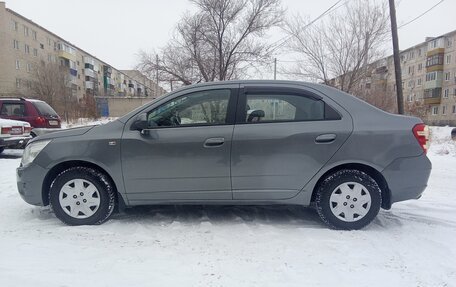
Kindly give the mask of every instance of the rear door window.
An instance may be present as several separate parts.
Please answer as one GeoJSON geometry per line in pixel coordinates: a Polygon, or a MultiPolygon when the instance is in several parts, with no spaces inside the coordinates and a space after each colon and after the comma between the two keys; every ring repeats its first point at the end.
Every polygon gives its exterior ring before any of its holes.
{"type": "Polygon", "coordinates": [[[263,94],[259,95],[253,94],[247,94],[246,100],[246,115],[245,122],[249,123],[254,122],[269,122],[292,121],[310,121],[325,120],[325,103],[321,100],[311,98],[297,95],[277,94],[263,94]]]}
{"type": "Polygon", "coordinates": [[[41,115],[46,116],[56,117],[58,116],[54,109],[46,103],[44,102],[34,102],[33,104],[41,115]]]}
{"type": "Polygon", "coordinates": [[[3,116],[22,117],[26,115],[26,111],[25,106],[23,103],[3,103],[0,113],[2,117],[3,116]]]}

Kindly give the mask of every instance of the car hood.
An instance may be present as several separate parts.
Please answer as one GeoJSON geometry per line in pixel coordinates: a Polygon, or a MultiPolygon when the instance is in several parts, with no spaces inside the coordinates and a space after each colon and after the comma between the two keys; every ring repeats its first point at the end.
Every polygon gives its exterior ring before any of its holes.
{"type": "Polygon", "coordinates": [[[30,142],[41,140],[53,139],[58,138],[75,136],[79,136],[84,134],[88,132],[90,130],[95,127],[95,125],[93,126],[89,126],[74,128],[61,130],[41,135],[35,138],[31,141],[30,142]]]}
{"type": "Polygon", "coordinates": [[[0,119],[0,125],[3,126],[29,126],[31,125],[27,122],[20,121],[7,119],[0,119]]]}

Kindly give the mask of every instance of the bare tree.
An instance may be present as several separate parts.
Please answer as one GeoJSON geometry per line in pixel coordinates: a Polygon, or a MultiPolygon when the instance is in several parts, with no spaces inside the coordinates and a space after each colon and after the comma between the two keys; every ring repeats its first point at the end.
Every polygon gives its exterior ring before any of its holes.
{"type": "Polygon", "coordinates": [[[285,29],[289,35],[288,48],[298,56],[299,60],[294,68],[293,74],[300,74],[306,77],[320,81],[326,84],[331,84],[331,79],[336,79],[335,85],[343,91],[351,92],[366,75],[368,64],[380,58],[384,54],[383,45],[389,36],[389,30],[387,7],[384,3],[377,4],[374,0],[357,0],[345,4],[343,9],[330,13],[327,19],[312,23],[299,15],[288,21],[285,29]]]}
{"type": "Polygon", "coordinates": [[[33,68],[30,90],[32,96],[45,101],[55,109],[67,121],[72,118],[77,116],[78,106],[78,102],[76,98],[72,97],[71,86],[71,78],[67,67],[59,65],[58,63],[40,61],[35,64],[33,68]]]}
{"type": "Polygon", "coordinates": [[[269,60],[272,46],[263,39],[269,29],[278,25],[282,22],[284,12],[280,6],[280,0],[190,0],[197,8],[197,12],[193,14],[187,13],[180,21],[177,26],[173,37],[169,43],[157,53],[148,53],[141,50],[138,67],[143,73],[150,74],[158,73],[161,80],[178,81],[185,85],[200,82],[205,82],[238,78],[245,74],[248,69],[269,60]]]}

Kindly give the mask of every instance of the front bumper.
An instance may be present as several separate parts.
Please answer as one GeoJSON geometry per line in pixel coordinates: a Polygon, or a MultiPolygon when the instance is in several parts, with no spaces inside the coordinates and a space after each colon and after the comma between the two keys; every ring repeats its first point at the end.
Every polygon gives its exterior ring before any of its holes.
{"type": "Polygon", "coordinates": [[[415,157],[399,158],[395,160],[383,170],[382,174],[386,180],[391,194],[391,204],[393,203],[411,199],[419,199],[426,188],[432,167],[431,163],[425,154],[420,155],[422,156],[415,157]]]}
{"type": "Polygon", "coordinates": [[[43,182],[48,170],[32,162],[28,165],[24,167],[22,166],[16,169],[16,175],[18,191],[23,200],[32,205],[44,206],[42,195],[43,182]]]}

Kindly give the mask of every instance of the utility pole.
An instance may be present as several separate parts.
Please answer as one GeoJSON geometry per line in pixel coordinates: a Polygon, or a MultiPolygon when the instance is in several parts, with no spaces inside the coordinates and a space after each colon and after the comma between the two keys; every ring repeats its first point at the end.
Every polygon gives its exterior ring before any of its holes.
{"type": "Polygon", "coordinates": [[[274,80],[276,80],[277,68],[277,58],[274,58],[274,80]]]}
{"type": "Polygon", "coordinates": [[[400,114],[404,114],[404,105],[403,98],[402,81],[401,68],[400,63],[399,44],[397,28],[396,13],[395,4],[394,0],[389,0],[390,15],[393,46],[393,54],[395,70],[396,88],[397,97],[398,113],[400,114]]]}

